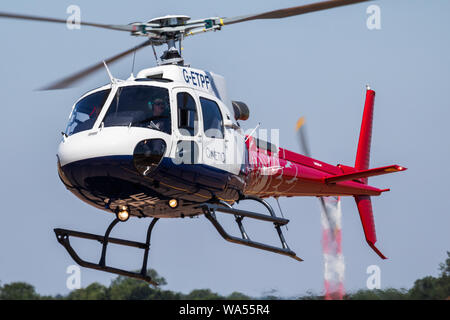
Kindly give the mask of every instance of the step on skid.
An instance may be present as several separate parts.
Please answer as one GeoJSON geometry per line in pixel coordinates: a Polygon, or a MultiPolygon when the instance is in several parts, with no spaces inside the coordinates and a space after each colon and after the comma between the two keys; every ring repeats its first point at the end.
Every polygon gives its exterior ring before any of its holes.
{"type": "Polygon", "coordinates": [[[255,248],[279,254],[288,256],[298,261],[304,261],[297,256],[295,252],[291,250],[287,244],[280,227],[286,225],[289,221],[288,219],[277,217],[272,207],[265,200],[252,196],[246,196],[241,200],[251,200],[256,201],[264,205],[271,215],[237,209],[234,208],[229,204],[223,201],[219,201],[216,203],[205,203],[199,206],[203,211],[206,217],[213,225],[222,237],[226,240],[230,242],[255,248]],[[244,228],[242,221],[245,218],[249,218],[273,223],[279,237],[281,243],[281,247],[278,247],[251,240],[244,228]],[[217,219],[216,214],[218,212],[234,215],[237,224],[241,233],[241,238],[233,236],[227,233],[217,219]]]}

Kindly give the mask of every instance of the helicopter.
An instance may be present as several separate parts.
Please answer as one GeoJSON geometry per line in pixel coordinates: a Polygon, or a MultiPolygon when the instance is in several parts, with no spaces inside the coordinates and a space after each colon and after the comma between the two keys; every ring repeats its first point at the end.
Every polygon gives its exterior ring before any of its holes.
{"type": "MultiPolygon", "coordinates": [[[[57,240],[80,266],[139,279],[157,285],[147,273],[151,235],[157,221],[162,218],[180,218],[205,216],[226,241],[287,256],[299,261],[303,261],[287,244],[281,228],[289,223],[288,219],[278,216],[266,198],[306,196],[322,197],[333,196],[353,196],[359,212],[367,243],[382,259],[386,258],[375,245],[376,237],[371,201],[371,196],[378,196],[390,189],[379,189],[368,184],[368,177],[407,170],[399,164],[370,169],[369,164],[375,91],[367,86],[364,109],[355,164],[350,166],[340,164],[336,166],[280,147],[253,135],[254,130],[247,135],[239,123],[249,119],[250,110],[246,103],[229,99],[225,78],[210,71],[193,68],[185,63],[181,53],[182,41],[188,37],[210,31],[220,31],[224,26],[260,19],[277,19],[364,2],[369,0],[331,0],[256,14],[227,18],[215,17],[193,20],[187,15],[169,15],[126,25],[109,25],[81,21],[81,25],[127,32],[133,36],[146,38],[145,42],[47,86],[43,90],[63,89],[73,85],[94,72],[105,68],[110,80],[108,84],[85,93],[73,105],[57,154],[57,168],[59,177],[66,188],[81,200],[94,207],[112,214],[114,218],[103,235],[58,228],[54,229],[57,240]],[[152,47],[157,66],[144,69],[124,80],[115,78],[107,66],[148,46],[152,47]],[[141,271],[136,272],[115,268],[106,264],[107,247],[110,243],[144,250],[141,271]],[[145,243],[110,237],[111,230],[119,223],[128,221],[130,217],[152,218],[147,230],[145,243]],[[273,224],[281,246],[271,245],[251,240],[244,227],[243,219],[254,219],[273,224]],[[71,245],[70,237],[98,241],[103,245],[98,263],[83,260],[71,245]],[[223,227],[217,218],[218,214],[233,215],[241,237],[231,236],[223,227]],[[260,203],[268,212],[262,213],[237,208],[243,201],[260,203]],[[168,46],[158,60],[155,48],[160,46],[168,46]]],[[[66,24],[67,20],[0,12],[0,18],[28,20],[66,24]]]]}

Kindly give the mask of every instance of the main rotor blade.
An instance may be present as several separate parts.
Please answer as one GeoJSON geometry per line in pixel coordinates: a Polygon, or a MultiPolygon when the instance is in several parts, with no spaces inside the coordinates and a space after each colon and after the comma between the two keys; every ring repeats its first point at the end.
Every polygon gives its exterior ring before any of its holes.
{"type": "MultiPolygon", "coordinates": [[[[17,14],[14,13],[0,12],[0,18],[6,18],[15,19],[28,20],[46,22],[58,23],[62,23],[66,24],[67,20],[63,19],[43,17],[37,16],[17,14]]],[[[133,26],[129,25],[113,25],[94,23],[80,21],[80,25],[96,27],[121,31],[126,31],[130,32],[133,31],[133,26]]]]}
{"type": "MultiPolygon", "coordinates": [[[[296,129],[298,136],[299,140],[299,144],[302,154],[308,157],[311,157],[311,153],[306,132],[305,122],[306,122],[304,117],[300,117],[296,124],[296,129]]],[[[331,232],[330,232],[333,242],[335,238],[334,232],[336,228],[336,225],[327,206],[326,201],[328,197],[320,196],[319,198],[321,205],[323,211],[327,219],[331,232]]],[[[334,197],[329,197],[332,198],[334,197]]]]}
{"type": "MultiPolygon", "coordinates": [[[[103,61],[80,71],[72,75],[62,79],[52,84],[39,89],[40,90],[50,90],[67,88],[74,85],[75,83],[98,70],[105,66],[104,65],[103,61]]],[[[104,61],[107,64],[111,64],[126,56],[131,53],[140,49],[150,44],[151,44],[151,40],[147,40],[139,45],[127,50],[112,57],[104,61]]]]}
{"type": "Polygon", "coordinates": [[[306,134],[305,122],[305,118],[301,117],[297,122],[296,126],[296,130],[298,135],[299,140],[299,144],[302,154],[308,157],[311,157],[311,153],[308,141],[306,134]]]}
{"type": "Polygon", "coordinates": [[[319,11],[342,6],[349,5],[362,2],[370,1],[372,0],[330,0],[328,1],[318,2],[305,5],[271,11],[257,14],[241,16],[234,17],[228,18],[223,18],[222,21],[223,25],[227,25],[237,23],[253,20],[264,19],[278,19],[312,12],[319,11]]]}

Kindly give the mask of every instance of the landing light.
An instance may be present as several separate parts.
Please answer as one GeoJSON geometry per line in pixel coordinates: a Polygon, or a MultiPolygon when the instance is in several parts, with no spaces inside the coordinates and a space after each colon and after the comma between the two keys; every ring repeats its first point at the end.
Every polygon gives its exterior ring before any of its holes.
{"type": "Polygon", "coordinates": [[[176,208],[178,205],[178,201],[176,199],[173,199],[169,200],[169,206],[172,208],[176,208]]]}
{"type": "Polygon", "coordinates": [[[117,214],[117,218],[121,221],[124,222],[128,220],[129,218],[129,213],[126,207],[122,207],[118,212],[117,214]]]}

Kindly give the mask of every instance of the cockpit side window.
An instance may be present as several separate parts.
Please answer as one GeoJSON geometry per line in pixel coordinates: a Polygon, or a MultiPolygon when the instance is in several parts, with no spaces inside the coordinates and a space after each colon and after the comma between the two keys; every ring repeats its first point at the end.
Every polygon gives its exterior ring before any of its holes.
{"type": "Polygon", "coordinates": [[[198,128],[198,120],[197,109],[195,101],[193,97],[189,93],[185,92],[179,92],[177,95],[178,119],[178,127],[181,134],[188,136],[193,136],[197,134],[198,128]]]}
{"type": "Polygon", "coordinates": [[[108,89],[100,91],[94,93],[81,99],[75,106],[70,117],[65,133],[69,136],[76,133],[87,130],[91,129],[96,121],[99,114],[111,90],[108,89]]]}
{"type": "Polygon", "coordinates": [[[170,134],[171,130],[170,105],[169,100],[169,93],[166,88],[147,86],[127,86],[118,88],[114,98],[103,120],[104,127],[121,126],[143,127],[161,131],[170,134]]]}
{"type": "Polygon", "coordinates": [[[203,120],[203,125],[205,134],[207,137],[224,139],[223,118],[221,112],[217,103],[212,100],[200,97],[200,101],[202,110],[203,120]]]}

